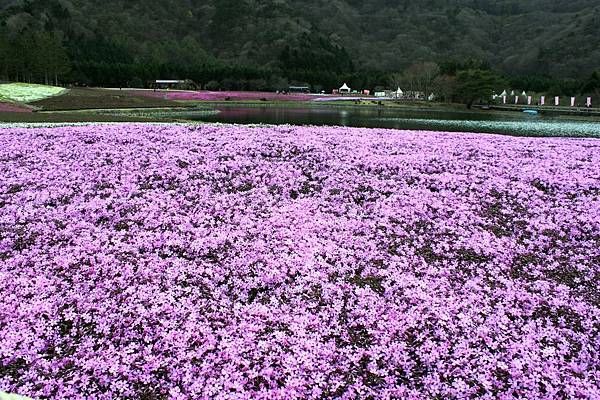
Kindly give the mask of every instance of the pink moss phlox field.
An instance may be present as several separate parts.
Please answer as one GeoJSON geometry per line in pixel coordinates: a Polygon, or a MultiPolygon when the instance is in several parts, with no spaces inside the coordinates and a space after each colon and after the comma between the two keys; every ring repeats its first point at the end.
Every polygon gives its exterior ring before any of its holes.
{"type": "Polygon", "coordinates": [[[591,139],[538,139],[483,135],[342,128],[142,125],[133,124],[0,130],[0,389],[37,398],[92,399],[264,399],[599,398],[600,362],[600,141],[591,139]]]}
{"type": "Polygon", "coordinates": [[[159,91],[155,92],[149,91],[144,92],[140,92],[142,95],[166,98],[172,100],[186,100],[209,101],[223,101],[227,100],[236,101],[261,100],[272,101],[309,101],[323,97],[327,97],[324,95],[314,95],[298,93],[292,94],[279,94],[271,92],[255,92],[233,91],[199,91],[195,92],[187,91],[159,91]]]}
{"type": "Polygon", "coordinates": [[[17,105],[12,103],[0,102],[0,112],[22,112],[20,113],[27,112],[32,112],[32,110],[31,109],[24,106],[17,105]]]}

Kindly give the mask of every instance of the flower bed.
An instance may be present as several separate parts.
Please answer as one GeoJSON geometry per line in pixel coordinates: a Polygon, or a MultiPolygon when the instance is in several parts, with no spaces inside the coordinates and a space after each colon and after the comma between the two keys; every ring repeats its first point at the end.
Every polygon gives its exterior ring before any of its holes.
{"type": "Polygon", "coordinates": [[[141,125],[128,124],[27,129],[0,128],[0,389],[37,398],[149,399],[166,398],[320,399],[325,398],[598,398],[600,373],[600,183],[600,142],[592,139],[538,139],[482,135],[341,128],[141,125]]]}
{"type": "Polygon", "coordinates": [[[66,90],[60,87],[48,86],[35,84],[17,83],[11,83],[9,84],[0,84],[0,100],[6,101],[26,103],[37,101],[60,94],[66,90]]]}
{"type": "Polygon", "coordinates": [[[19,105],[11,103],[0,102],[0,113],[3,112],[29,112],[33,111],[31,109],[24,106],[19,105]]]}
{"type": "Polygon", "coordinates": [[[325,95],[295,94],[280,94],[269,92],[255,92],[233,91],[200,91],[196,92],[186,91],[139,91],[138,94],[148,96],[159,97],[163,97],[170,100],[186,100],[209,101],[258,101],[262,100],[269,101],[310,101],[318,98],[325,97],[325,95]]]}

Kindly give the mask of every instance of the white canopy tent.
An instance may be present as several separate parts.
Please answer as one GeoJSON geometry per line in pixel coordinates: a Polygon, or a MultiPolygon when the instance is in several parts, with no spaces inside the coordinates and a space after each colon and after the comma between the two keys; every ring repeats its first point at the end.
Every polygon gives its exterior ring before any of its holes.
{"type": "Polygon", "coordinates": [[[396,91],[394,93],[394,97],[397,98],[401,98],[404,94],[404,93],[399,86],[396,91]]]}
{"type": "Polygon", "coordinates": [[[339,93],[350,93],[351,91],[350,87],[345,83],[339,89],[339,93]]]}

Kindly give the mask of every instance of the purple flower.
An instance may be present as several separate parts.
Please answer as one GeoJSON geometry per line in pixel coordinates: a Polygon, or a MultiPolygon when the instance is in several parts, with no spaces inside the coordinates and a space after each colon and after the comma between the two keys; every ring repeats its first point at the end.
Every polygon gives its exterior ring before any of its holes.
{"type": "Polygon", "coordinates": [[[600,144],[596,139],[538,139],[472,134],[321,127],[118,124],[0,130],[0,390],[41,398],[305,399],[406,398],[599,398],[600,350],[600,144]]]}

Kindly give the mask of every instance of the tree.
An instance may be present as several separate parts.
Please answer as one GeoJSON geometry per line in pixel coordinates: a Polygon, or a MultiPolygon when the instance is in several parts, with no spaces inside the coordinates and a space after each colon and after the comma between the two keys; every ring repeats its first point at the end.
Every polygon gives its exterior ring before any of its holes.
{"type": "Polygon", "coordinates": [[[572,79],[554,79],[553,84],[548,90],[549,93],[553,95],[564,96],[574,96],[581,91],[582,86],[582,82],[580,80],[572,79]]]}
{"type": "Polygon", "coordinates": [[[581,88],[581,94],[600,94],[600,74],[598,71],[594,71],[591,75],[583,84],[581,88]]]}
{"type": "Polygon", "coordinates": [[[37,53],[41,67],[41,72],[43,71],[45,85],[53,83],[58,86],[59,82],[59,78],[65,75],[69,70],[69,59],[58,34],[47,32],[39,32],[36,36],[34,44],[37,48],[37,53]]]}
{"type": "Polygon", "coordinates": [[[303,33],[285,46],[279,56],[279,64],[282,69],[288,71],[309,71],[314,72],[327,71],[340,74],[349,73],[354,70],[352,59],[344,48],[334,43],[330,40],[317,34],[310,34],[303,33]]]}
{"type": "Polygon", "coordinates": [[[417,92],[423,92],[426,98],[431,92],[431,88],[434,81],[440,73],[440,68],[435,62],[421,62],[410,65],[402,74],[396,74],[392,75],[393,86],[402,87],[406,90],[417,92]]]}
{"type": "Polygon", "coordinates": [[[9,80],[9,69],[10,63],[9,59],[10,55],[10,44],[7,36],[2,28],[0,26],[0,80],[9,80]]]}
{"type": "Polygon", "coordinates": [[[446,102],[451,102],[455,95],[457,84],[456,77],[448,75],[440,75],[433,81],[432,85],[432,89],[435,94],[439,100],[446,102]]]}
{"type": "Polygon", "coordinates": [[[227,42],[236,38],[239,33],[243,33],[239,23],[247,16],[251,9],[245,0],[214,0],[215,11],[213,15],[212,20],[209,26],[210,33],[217,47],[220,47],[227,42]]]}
{"type": "Polygon", "coordinates": [[[457,72],[457,95],[461,101],[465,102],[468,108],[471,108],[473,103],[479,100],[488,101],[493,94],[495,89],[498,87],[504,86],[505,82],[495,73],[489,70],[473,69],[470,69],[457,72]]]}

